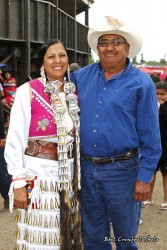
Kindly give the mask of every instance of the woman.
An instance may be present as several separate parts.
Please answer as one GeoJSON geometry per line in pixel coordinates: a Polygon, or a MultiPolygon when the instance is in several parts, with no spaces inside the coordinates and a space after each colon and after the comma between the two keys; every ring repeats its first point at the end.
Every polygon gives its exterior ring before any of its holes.
{"type": "Polygon", "coordinates": [[[39,56],[41,64],[41,77],[26,83],[19,87],[17,91],[14,104],[12,108],[10,124],[7,139],[5,153],[9,173],[13,176],[10,191],[11,210],[14,201],[14,207],[19,208],[17,217],[18,223],[18,227],[16,233],[18,249],[26,249],[30,250],[41,249],[55,249],[82,249],[82,245],[80,233],[78,190],[80,189],[79,144],[79,124],[77,98],[75,94],[75,85],[67,78],[68,60],[66,50],[63,45],[59,40],[50,40],[42,46],[39,56]]]}

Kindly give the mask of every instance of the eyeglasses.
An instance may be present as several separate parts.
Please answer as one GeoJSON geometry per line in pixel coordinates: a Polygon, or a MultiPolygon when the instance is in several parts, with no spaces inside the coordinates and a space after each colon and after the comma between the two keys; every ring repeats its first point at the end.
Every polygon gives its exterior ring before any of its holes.
{"type": "Polygon", "coordinates": [[[98,41],[98,46],[105,47],[106,47],[110,44],[115,47],[116,46],[120,46],[122,44],[127,44],[127,42],[125,41],[123,41],[119,39],[112,39],[111,41],[107,40],[104,40],[98,41]]]}

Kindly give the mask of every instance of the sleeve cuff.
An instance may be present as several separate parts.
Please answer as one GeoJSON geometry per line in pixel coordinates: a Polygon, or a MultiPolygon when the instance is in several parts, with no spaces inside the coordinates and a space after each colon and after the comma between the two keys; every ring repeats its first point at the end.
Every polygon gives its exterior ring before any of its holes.
{"type": "Polygon", "coordinates": [[[151,182],[154,172],[149,171],[145,170],[143,171],[141,170],[140,169],[137,177],[137,180],[144,182],[148,184],[151,182]]]}
{"type": "Polygon", "coordinates": [[[14,179],[13,184],[14,189],[20,188],[27,185],[26,181],[24,180],[15,180],[14,179]]]}

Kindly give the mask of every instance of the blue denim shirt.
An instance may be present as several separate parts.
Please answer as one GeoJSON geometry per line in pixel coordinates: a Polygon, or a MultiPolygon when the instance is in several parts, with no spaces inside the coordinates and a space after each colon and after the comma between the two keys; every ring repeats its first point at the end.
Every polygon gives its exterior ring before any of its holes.
{"type": "Polygon", "coordinates": [[[139,148],[141,156],[140,161],[140,168],[138,176],[138,180],[146,182],[150,182],[151,178],[161,154],[160,136],[157,99],[155,90],[155,86],[150,76],[138,69],[133,67],[129,59],[127,59],[127,66],[123,71],[107,80],[105,79],[103,70],[100,63],[95,63],[82,68],[80,70],[76,71],[71,74],[71,79],[77,86],[79,99],[81,126],[80,131],[82,152],[87,155],[97,157],[108,157],[120,155],[132,149],[139,148]]]}

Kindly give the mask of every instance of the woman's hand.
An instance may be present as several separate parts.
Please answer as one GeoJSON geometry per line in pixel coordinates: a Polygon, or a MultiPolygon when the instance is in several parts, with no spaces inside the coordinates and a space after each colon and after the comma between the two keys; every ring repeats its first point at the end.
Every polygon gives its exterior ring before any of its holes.
{"type": "Polygon", "coordinates": [[[14,206],[15,208],[26,209],[27,211],[28,203],[28,198],[26,188],[25,186],[20,188],[14,189],[14,206]]]}

